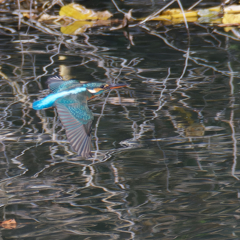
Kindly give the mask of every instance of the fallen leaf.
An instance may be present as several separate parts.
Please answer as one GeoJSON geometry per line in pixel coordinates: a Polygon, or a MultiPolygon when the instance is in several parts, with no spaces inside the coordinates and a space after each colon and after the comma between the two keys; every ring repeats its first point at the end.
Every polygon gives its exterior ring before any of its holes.
{"type": "Polygon", "coordinates": [[[80,33],[84,33],[87,29],[91,27],[98,26],[109,25],[111,22],[108,20],[100,20],[96,21],[75,21],[71,24],[67,26],[62,26],[61,28],[61,32],[64,34],[72,35],[76,35],[80,33]]]}
{"type": "Polygon", "coordinates": [[[96,12],[92,10],[88,9],[83,6],[79,4],[72,3],[67,5],[66,5],[61,8],[59,14],[61,16],[65,16],[73,18],[77,20],[105,20],[109,19],[112,15],[109,11],[100,11],[96,12]]]}
{"type": "Polygon", "coordinates": [[[179,9],[169,9],[160,14],[160,15],[153,18],[150,20],[168,21],[175,23],[183,22],[184,20],[184,14],[188,22],[198,21],[197,20],[198,15],[197,11],[185,11],[183,16],[183,14],[182,11],[179,9]]]}
{"type": "Polygon", "coordinates": [[[185,133],[186,137],[199,137],[204,136],[205,130],[204,124],[203,126],[201,123],[195,123],[190,126],[186,128],[185,133]]]}
{"type": "Polygon", "coordinates": [[[240,5],[232,5],[224,7],[224,12],[227,13],[240,13],[240,5]]]}
{"type": "Polygon", "coordinates": [[[16,219],[12,219],[4,221],[1,223],[1,225],[2,227],[6,229],[12,229],[16,228],[17,224],[15,220],[16,219]]]}
{"type": "Polygon", "coordinates": [[[222,21],[223,24],[240,24],[240,14],[231,14],[225,13],[227,14],[224,14],[222,21]]]}
{"type": "Polygon", "coordinates": [[[232,30],[234,28],[232,27],[225,27],[224,30],[226,32],[228,32],[232,30]]]}

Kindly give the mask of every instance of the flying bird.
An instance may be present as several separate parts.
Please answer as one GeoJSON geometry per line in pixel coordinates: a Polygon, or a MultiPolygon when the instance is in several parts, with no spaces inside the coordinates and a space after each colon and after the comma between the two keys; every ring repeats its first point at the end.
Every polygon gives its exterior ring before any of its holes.
{"type": "Polygon", "coordinates": [[[81,84],[76,80],[64,81],[61,77],[57,76],[53,76],[48,78],[47,82],[48,86],[52,93],[40,100],[34,102],[32,106],[34,110],[39,110],[52,107],[56,107],[58,114],[63,125],[65,129],[67,137],[72,147],[77,154],[85,158],[91,157],[91,132],[93,117],[92,111],[88,107],[87,101],[106,91],[113,89],[128,86],[125,84],[110,85],[96,82],[92,83],[81,84]]]}

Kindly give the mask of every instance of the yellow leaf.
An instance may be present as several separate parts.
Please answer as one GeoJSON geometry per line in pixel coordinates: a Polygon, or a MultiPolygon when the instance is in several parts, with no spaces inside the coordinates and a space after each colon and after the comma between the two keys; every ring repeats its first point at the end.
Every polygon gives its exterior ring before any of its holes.
{"type": "Polygon", "coordinates": [[[209,8],[206,10],[214,12],[219,12],[219,14],[222,10],[221,6],[217,6],[215,7],[209,8]]]}
{"type": "Polygon", "coordinates": [[[160,15],[155,17],[151,20],[166,21],[168,21],[169,20],[176,23],[177,22],[181,22],[183,21],[178,19],[183,19],[184,22],[184,15],[187,19],[187,21],[196,21],[197,19],[197,11],[185,11],[183,16],[182,11],[179,9],[169,9],[165,11],[160,15]]]}
{"type": "MultiPolygon", "coordinates": [[[[162,16],[166,15],[170,15],[173,18],[183,18],[183,15],[181,10],[179,9],[169,9],[165,11],[160,15],[162,16]]],[[[186,18],[189,17],[197,17],[197,11],[185,11],[184,14],[186,18]]]]}
{"type": "Polygon", "coordinates": [[[223,24],[240,24],[240,14],[226,14],[228,13],[224,14],[222,21],[223,24]]]}
{"type": "Polygon", "coordinates": [[[181,10],[182,9],[168,9],[163,12],[158,16],[157,16],[150,20],[167,21],[173,23],[173,24],[180,23],[184,22],[184,17],[186,17],[186,20],[189,22],[197,22],[199,19],[199,17],[207,19],[209,23],[210,22],[215,21],[217,18],[219,23],[219,19],[218,15],[220,14],[221,10],[221,8],[219,7],[215,7],[213,8],[204,9],[196,10],[184,11],[184,15],[181,10]]]}
{"type": "Polygon", "coordinates": [[[61,28],[61,32],[64,34],[72,35],[76,35],[76,34],[85,32],[86,30],[94,25],[94,22],[86,21],[76,21],[71,24],[67,26],[62,26],[61,28]]]}
{"type": "Polygon", "coordinates": [[[109,20],[99,20],[97,21],[76,21],[71,24],[67,26],[62,26],[61,28],[61,32],[64,34],[73,35],[77,35],[77,34],[85,32],[88,28],[96,26],[108,25],[112,22],[109,20]]]}
{"type": "Polygon", "coordinates": [[[225,27],[224,30],[226,32],[228,32],[232,30],[234,28],[232,27],[225,27]]]}
{"type": "Polygon", "coordinates": [[[232,5],[225,7],[224,10],[225,13],[240,13],[240,5],[232,5]]]}
{"type": "Polygon", "coordinates": [[[105,20],[109,19],[112,15],[109,11],[100,11],[96,12],[92,10],[88,9],[83,6],[79,4],[72,3],[67,5],[66,5],[61,8],[59,14],[61,16],[67,16],[73,18],[77,20],[105,20]]]}

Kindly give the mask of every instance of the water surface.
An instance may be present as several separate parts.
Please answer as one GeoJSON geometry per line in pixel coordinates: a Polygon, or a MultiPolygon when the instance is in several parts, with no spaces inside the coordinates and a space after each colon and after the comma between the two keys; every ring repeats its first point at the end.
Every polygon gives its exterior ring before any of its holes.
{"type": "MultiPolygon", "coordinates": [[[[147,30],[140,27],[129,29],[134,45],[124,36],[124,30],[111,31],[95,28],[79,36],[54,36],[32,29],[22,28],[18,33],[0,36],[1,83],[0,106],[0,131],[1,137],[0,154],[1,173],[0,178],[1,220],[15,218],[18,226],[14,229],[1,229],[1,239],[10,239],[150,239],[240,239],[240,233],[238,225],[240,216],[239,203],[240,176],[238,147],[240,114],[239,108],[240,98],[238,81],[240,74],[239,59],[240,51],[238,39],[229,32],[228,35],[221,29],[193,24],[189,25],[190,37],[190,45],[188,45],[188,36],[184,25],[156,28],[156,23],[147,25],[147,30]],[[32,102],[49,94],[46,84],[47,76],[58,73],[67,79],[76,79],[88,82],[127,83],[131,87],[110,92],[88,103],[94,113],[93,134],[93,158],[81,159],[71,149],[55,109],[36,111],[31,108],[32,102]]],[[[153,4],[151,9],[157,6],[153,4]]]]}

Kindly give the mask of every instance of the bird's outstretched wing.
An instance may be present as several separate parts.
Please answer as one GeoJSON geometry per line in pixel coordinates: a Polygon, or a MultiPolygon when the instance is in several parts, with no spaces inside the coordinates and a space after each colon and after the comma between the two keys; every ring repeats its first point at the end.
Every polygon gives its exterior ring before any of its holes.
{"type": "Polygon", "coordinates": [[[81,84],[76,80],[74,80],[64,81],[61,76],[55,75],[50,77],[47,80],[48,88],[53,92],[58,92],[70,89],[81,86],[83,84],[81,84]]]}
{"type": "Polygon", "coordinates": [[[92,113],[88,107],[86,97],[84,94],[73,94],[66,97],[60,99],[56,101],[56,105],[59,116],[62,123],[65,129],[67,137],[73,149],[82,157],[87,158],[91,156],[91,129],[93,117],[92,113]]]}

